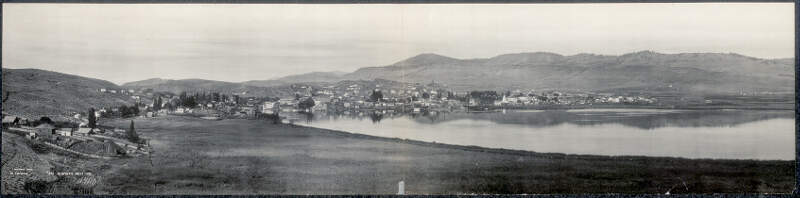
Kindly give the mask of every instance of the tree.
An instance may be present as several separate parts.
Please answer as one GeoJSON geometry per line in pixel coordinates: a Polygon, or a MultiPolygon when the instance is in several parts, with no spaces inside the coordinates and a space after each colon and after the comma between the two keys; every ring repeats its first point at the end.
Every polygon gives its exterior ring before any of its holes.
{"type": "Polygon", "coordinates": [[[299,103],[298,106],[299,108],[307,110],[308,109],[313,108],[311,107],[315,106],[315,101],[311,98],[309,97],[299,103]]]}
{"type": "Polygon", "coordinates": [[[499,99],[499,95],[494,91],[473,91],[468,95],[472,98],[478,100],[479,104],[484,105],[488,105],[493,104],[495,100],[499,99]]]}
{"type": "Polygon", "coordinates": [[[216,101],[217,102],[221,101],[221,97],[219,93],[218,92],[214,92],[213,94],[212,92],[212,101],[216,101]]]}
{"type": "Polygon", "coordinates": [[[153,110],[156,111],[160,110],[162,105],[162,100],[160,96],[158,96],[154,98],[153,105],[153,110]]]}
{"type": "Polygon", "coordinates": [[[87,111],[88,117],[88,127],[91,128],[96,128],[96,123],[97,119],[95,114],[95,110],[94,108],[90,108],[88,112],[87,111]]]}
{"type": "Polygon", "coordinates": [[[134,122],[135,121],[131,120],[130,127],[128,131],[127,132],[127,138],[132,142],[137,143],[139,142],[139,138],[135,131],[134,122]]]}
{"type": "MultiPolygon", "coordinates": [[[[182,106],[188,108],[193,108],[197,106],[197,102],[196,100],[197,96],[189,96],[184,92],[182,92],[179,97],[180,101],[180,106],[182,106]]],[[[196,93],[195,95],[197,95],[196,93]]]]}
{"type": "Polygon", "coordinates": [[[44,116],[46,117],[41,117],[39,121],[42,123],[54,124],[54,121],[48,117],[44,116]]]}
{"type": "MultiPolygon", "coordinates": [[[[8,91],[6,91],[5,94],[5,96],[3,96],[2,101],[2,105],[0,105],[1,108],[2,106],[2,112],[5,112],[5,107],[4,109],[6,101],[8,101],[12,92],[8,91]]],[[[5,115],[3,114],[0,119],[4,118],[5,115]]]]}
{"type": "Polygon", "coordinates": [[[370,96],[371,101],[378,102],[383,100],[383,95],[381,91],[374,91],[374,89],[370,96]]]}

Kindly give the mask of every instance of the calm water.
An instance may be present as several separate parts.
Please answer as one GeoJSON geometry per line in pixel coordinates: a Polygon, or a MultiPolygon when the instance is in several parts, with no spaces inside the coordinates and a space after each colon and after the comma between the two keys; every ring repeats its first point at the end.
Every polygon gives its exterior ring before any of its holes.
{"type": "Polygon", "coordinates": [[[353,113],[346,115],[329,115],[317,114],[297,124],[385,137],[393,137],[461,145],[472,145],[485,147],[576,154],[667,156],[693,158],[755,159],[773,159],[794,160],[794,115],[792,111],[714,110],[654,110],[632,109],[591,109],[586,110],[530,111],[511,111],[492,113],[443,113],[424,115],[393,115],[389,114],[353,113]]]}

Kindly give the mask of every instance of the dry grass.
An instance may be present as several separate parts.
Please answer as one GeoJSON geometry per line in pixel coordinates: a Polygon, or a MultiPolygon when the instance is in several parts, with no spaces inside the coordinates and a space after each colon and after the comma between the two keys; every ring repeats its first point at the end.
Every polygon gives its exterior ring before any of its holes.
{"type": "MultiPolygon", "coordinates": [[[[582,156],[575,155],[549,154],[446,145],[384,138],[287,125],[274,125],[265,121],[243,120],[210,121],[184,117],[165,117],[161,118],[136,120],[141,135],[152,140],[155,152],[150,160],[120,160],[115,166],[122,167],[109,173],[97,192],[116,194],[311,194],[394,194],[397,189],[397,182],[405,180],[407,193],[424,194],[486,193],[662,193],[669,191],[673,193],[692,192],[790,192],[794,185],[794,161],[708,160],[693,160],[673,158],[582,156]]],[[[124,120],[105,123],[123,126],[129,122],[124,120]]]]}

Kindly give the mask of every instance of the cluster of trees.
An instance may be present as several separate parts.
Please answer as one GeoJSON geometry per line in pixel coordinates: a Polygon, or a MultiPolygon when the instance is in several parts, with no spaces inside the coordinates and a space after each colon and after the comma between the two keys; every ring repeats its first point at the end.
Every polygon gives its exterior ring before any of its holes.
{"type": "MultiPolygon", "coordinates": [[[[440,90],[440,91],[435,94],[431,94],[427,92],[421,92],[423,93],[419,96],[411,96],[411,98],[409,99],[416,101],[416,100],[425,99],[436,99],[445,97],[448,99],[459,99],[452,93],[453,92],[440,90]]],[[[373,102],[378,102],[385,101],[384,98],[384,94],[380,91],[372,91],[369,97],[368,101],[373,102]]],[[[402,101],[406,101],[408,100],[404,100],[402,101]]]]}
{"type": "MultiPolygon", "coordinates": [[[[140,110],[139,108],[140,104],[137,103],[137,104],[130,106],[123,105],[118,107],[116,111],[105,112],[102,116],[121,117],[126,118],[138,116],[140,114],[140,110]]],[[[88,124],[90,128],[95,128],[96,124],[97,118],[95,115],[95,111],[97,111],[93,108],[90,108],[87,114],[88,119],[89,123],[88,124]]]]}
{"type": "MultiPolygon", "coordinates": [[[[237,95],[230,95],[222,94],[215,92],[210,93],[206,92],[199,92],[192,94],[190,94],[182,91],[179,95],[175,105],[177,107],[194,108],[200,104],[204,104],[212,102],[234,102],[237,104],[247,103],[246,102],[248,98],[237,95]]],[[[259,100],[272,101],[276,101],[280,99],[276,97],[260,97],[259,100]]],[[[171,103],[167,103],[163,106],[170,106],[171,108],[171,103]]],[[[163,103],[163,101],[159,101],[159,103],[163,103]]]]}
{"type": "Polygon", "coordinates": [[[127,118],[130,117],[134,117],[139,115],[140,111],[137,103],[136,105],[132,106],[128,106],[124,105],[120,106],[118,112],[119,116],[127,118]]]}
{"type": "Polygon", "coordinates": [[[298,103],[298,108],[302,109],[307,110],[315,106],[315,101],[310,97],[307,98],[302,100],[298,103]]]}
{"type": "Polygon", "coordinates": [[[195,107],[199,104],[197,101],[198,95],[196,94],[193,96],[189,96],[186,92],[182,92],[179,96],[179,102],[178,106],[186,107],[187,108],[191,108],[195,107]]]}
{"type": "Polygon", "coordinates": [[[377,91],[373,90],[374,91],[370,94],[369,101],[374,102],[378,102],[383,101],[384,96],[383,95],[381,91],[377,91]]]}
{"type": "Polygon", "coordinates": [[[153,100],[153,111],[159,111],[163,105],[163,100],[160,95],[157,95],[153,100]]]}
{"type": "Polygon", "coordinates": [[[469,94],[470,98],[476,99],[478,103],[478,104],[485,105],[490,105],[494,103],[494,101],[495,101],[502,98],[503,97],[496,92],[497,91],[471,91],[469,94]]]}

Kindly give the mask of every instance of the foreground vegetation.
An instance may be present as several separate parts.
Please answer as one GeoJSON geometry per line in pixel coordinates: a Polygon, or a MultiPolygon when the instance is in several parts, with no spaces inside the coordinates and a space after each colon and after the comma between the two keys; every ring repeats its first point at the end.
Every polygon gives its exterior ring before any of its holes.
{"type": "MultiPolygon", "coordinates": [[[[154,151],[150,159],[116,160],[96,188],[96,193],[121,194],[345,194],[396,194],[398,181],[404,181],[406,192],[414,194],[514,193],[686,193],[725,192],[734,193],[757,192],[790,192],[794,185],[794,161],[716,160],[697,160],[674,158],[632,157],[616,157],[552,154],[458,146],[370,136],[251,120],[233,120],[211,121],[194,118],[177,116],[136,120],[138,130],[142,136],[151,140],[154,151]]],[[[121,127],[129,124],[129,120],[115,120],[103,124],[121,127]]]]}
{"type": "MultiPolygon", "coordinates": [[[[618,157],[556,154],[450,145],[401,139],[385,138],[284,124],[274,124],[270,121],[234,119],[214,121],[200,118],[176,116],[153,118],[136,118],[136,129],[141,137],[149,139],[154,152],[149,156],[94,159],[50,149],[15,134],[3,132],[3,148],[2,185],[3,193],[106,194],[395,194],[398,181],[404,181],[406,194],[534,193],[720,193],[788,193],[794,186],[794,161],[716,160],[644,157],[618,157]],[[93,173],[90,175],[52,175],[47,172],[54,172],[93,173]],[[30,168],[29,175],[13,175],[20,168],[30,168]]],[[[131,119],[104,120],[100,124],[121,127],[129,127],[131,119]]]]}

